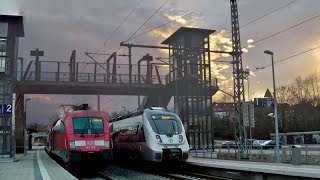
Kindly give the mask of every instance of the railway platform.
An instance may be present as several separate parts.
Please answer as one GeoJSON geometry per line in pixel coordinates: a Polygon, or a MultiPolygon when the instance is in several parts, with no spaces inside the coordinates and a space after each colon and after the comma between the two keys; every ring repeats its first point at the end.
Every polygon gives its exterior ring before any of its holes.
{"type": "Polygon", "coordinates": [[[319,170],[320,166],[312,165],[296,165],[271,163],[242,161],[228,160],[211,159],[203,158],[198,158],[190,157],[187,162],[188,164],[202,167],[206,167],[211,169],[220,170],[223,175],[223,173],[233,175],[233,177],[239,177],[240,180],[242,177],[246,177],[246,179],[306,179],[316,179],[320,178],[320,172],[319,170]]]}
{"type": "Polygon", "coordinates": [[[21,180],[42,180],[40,179],[47,180],[55,179],[64,180],[75,180],[77,179],[53,160],[48,155],[44,150],[44,146],[40,147],[33,147],[34,150],[28,151],[26,155],[20,155],[15,158],[11,160],[8,159],[0,162],[0,179],[21,180]]]}

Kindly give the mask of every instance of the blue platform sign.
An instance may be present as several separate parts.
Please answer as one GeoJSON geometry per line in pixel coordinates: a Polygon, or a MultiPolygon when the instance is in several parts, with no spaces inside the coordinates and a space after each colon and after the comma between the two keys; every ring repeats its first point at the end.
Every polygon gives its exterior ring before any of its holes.
{"type": "Polygon", "coordinates": [[[254,98],[254,106],[257,107],[272,107],[274,103],[274,102],[273,98],[254,98]]]}
{"type": "Polygon", "coordinates": [[[11,115],[12,113],[12,105],[10,104],[0,104],[0,115],[11,115]]]}

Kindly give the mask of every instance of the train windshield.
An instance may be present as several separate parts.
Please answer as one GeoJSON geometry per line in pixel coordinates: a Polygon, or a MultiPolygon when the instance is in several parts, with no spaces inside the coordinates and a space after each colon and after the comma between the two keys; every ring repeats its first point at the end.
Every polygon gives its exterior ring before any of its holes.
{"type": "Polygon", "coordinates": [[[151,115],[150,123],[153,130],[158,134],[170,135],[181,134],[182,130],[182,127],[180,122],[176,117],[175,115],[165,115],[161,114],[159,115],[151,115]]]}
{"type": "Polygon", "coordinates": [[[74,117],[73,120],[73,129],[75,134],[99,134],[104,133],[103,122],[102,118],[90,117],[74,117]]]}

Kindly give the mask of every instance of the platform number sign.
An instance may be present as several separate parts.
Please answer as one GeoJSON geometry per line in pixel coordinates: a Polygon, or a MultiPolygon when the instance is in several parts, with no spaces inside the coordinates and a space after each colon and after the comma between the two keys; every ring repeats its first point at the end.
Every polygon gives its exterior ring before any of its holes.
{"type": "Polygon", "coordinates": [[[12,113],[12,105],[10,104],[0,104],[0,115],[11,115],[12,113]]]}
{"type": "Polygon", "coordinates": [[[274,102],[273,98],[254,98],[254,106],[257,107],[272,107],[274,103],[274,102]]]}

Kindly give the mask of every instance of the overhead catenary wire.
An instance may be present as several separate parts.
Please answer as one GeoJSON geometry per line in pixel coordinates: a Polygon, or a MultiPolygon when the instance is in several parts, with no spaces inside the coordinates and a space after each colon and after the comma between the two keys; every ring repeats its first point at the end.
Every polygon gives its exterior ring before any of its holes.
{"type": "Polygon", "coordinates": [[[102,47],[96,51],[97,52],[92,54],[97,54],[102,50],[100,49],[107,48],[103,46],[106,46],[108,42],[112,39],[114,33],[120,29],[120,28],[127,20],[140,6],[143,0],[140,0],[139,2],[132,10],[121,22],[109,35],[104,42],[102,47]]]}
{"type": "MultiPolygon", "coordinates": [[[[130,38],[131,38],[146,24],[149,20],[163,8],[169,0],[167,0],[152,14],[136,31],[124,42],[126,42],[130,40],[130,38]]],[[[114,52],[116,53],[123,47],[121,46],[114,52]]]]}
{"type": "MultiPolygon", "coordinates": [[[[295,54],[282,59],[277,60],[273,63],[276,64],[277,64],[281,62],[286,61],[295,57],[309,52],[317,49],[320,48],[320,44],[319,46],[314,47],[301,52],[295,54]]],[[[256,69],[252,71],[255,72],[272,66],[272,64],[269,64],[255,68],[256,69]]]]}
{"type": "MultiPolygon", "coordinates": [[[[250,44],[253,45],[263,42],[261,41],[263,41],[275,36],[287,31],[294,28],[306,23],[320,17],[320,13],[319,15],[314,16],[301,22],[287,28],[280,31],[278,31],[278,32],[263,38],[259,40],[252,43],[250,44]]],[[[213,61],[218,61],[216,60],[220,59],[225,57],[220,57],[216,59],[213,61]]]]}
{"type": "Polygon", "coordinates": [[[314,16],[308,19],[294,25],[282,30],[277,32],[273,34],[258,40],[252,43],[252,45],[259,43],[270,38],[280,34],[294,28],[306,23],[320,17],[320,13],[319,15],[314,16]]]}
{"type": "MultiPolygon", "coordinates": [[[[149,20],[163,8],[169,0],[166,0],[151,16],[134,32],[128,39],[128,40],[124,42],[126,42],[136,34],[149,20]]],[[[117,53],[122,47],[121,45],[115,52],[117,53]]],[[[96,63],[97,61],[93,59],[94,58],[89,56],[89,58],[95,61],[96,63]]],[[[102,67],[104,66],[100,65],[98,66],[102,67]]],[[[88,56],[88,53],[85,54],[88,56]]],[[[106,70],[105,67],[104,69],[106,70]]],[[[108,73],[110,73],[109,71],[108,73]]]]}
{"type": "Polygon", "coordinates": [[[255,22],[256,22],[261,19],[280,10],[285,9],[283,8],[287,7],[292,4],[296,2],[296,0],[295,0],[287,4],[284,4],[286,5],[280,7],[276,9],[261,16],[245,24],[240,26],[240,28],[246,27],[247,26],[255,22]]]}
{"type": "Polygon", "coordinates": [[[169,24],[178,20],[179,19],[189,16],[194,13],[196,12],[191,12],[189,13],[188,13],[178,17],[178,18],[173,19],[163,24],[149,30],[143,32],[135,36],[134,36],[128,40],[126,41],[133,40],[146,34],[158,29],[168,25],[169,24]]]}
{"type": "MultiPolygon", "coordinates": [[[[128,40],[127,41],[135,35],[149,20],[156,14],[160,11],[169,0],[167,0],[150,16],[133,34],[128,38],[128,40]]],[[[138,6],[132,11],[129,14],[125,19],[123,22],[134,12],[137,7],[141,4],[142,0],[141,0],[138,6]]],[[[117,53],[122,47],[121,45],[115,52],[117,53]]],[[[97,63],[98,63],[97,61],[92,58],[94,57],[89,56],[89,58],[93,60],[97,63]]],[[[189,14],[183,15],[186,16],[192,14],[193,12],[191,13],[187,13],[189,14]]],[[[98,54],[99,50],[95,53],[89,53],[92,54],[98,54]]],[[[90,54],[88,53],[84,53],[88,56],[90,54]]],[[[166,25],[172,22],[173,21],[166,23],[166,25]]],[[[116,28],[115,30],[119,29],[120,28],[116,28]]],[[[178,19],[182,18],[180,17],[178,18],[176,19],[178,19]]],[[[123,24],[122,22],[120,25],[123,24]]],[[[101,67],[103,66],[98,65],[101,67]]],[[[139,37],[141,35],[140,33],[139,37]]],[[[103,69],[107,70],[104,68],[103,68],[103,69]]],[[[156,27],[159,28],[161,27],[156,27]]],[[[164,26],[163,24],[162,26],[164,26]]],[[[152,30],[154,30],[153,28],[152,30]]],[[[108,73],[110,73],[109,71],[108,73]]],[[[116,76],[115,78],[117,78],[116,76]]],[[[107,40],[108,42],[108,39],[107,40]]]]}
{"type": "MultiPolygon", "coordinates": [[[[251,44],[253,45],[259,43],[272,37],[280,34],[294,28],[304,24],[320,17],[320,13],[319,15],[314,16],[301,22],[289,27],[278,32],[261,39],[251,44]]],[[[301,52],[285,58],[275,61],[274,65],[280,62],[288,60],[292,58],[306,53],[314,50],[320,48],[320,46],[318,46],[313,48],[312,48],[301,52]]],[[[271,64],[267,64],[267,65],[260,66],[255,68],[256,69],[251,71],[254,72],[264,69],[268,67],[271,67],[271,64]]],[[[219,59],[222,57],[218,58],[219,59]]]]}
{"type": "MultiPolygon", "coordinates": [[[[296,0],[293,1],[278,8],[261,16],[245,24],[240,26],[240,29],[254,23],[255,22],[256,22],[261,19],[278,11],[284,9],[284,8],[289,6],[296,2],[296,0]]],[[[277,32],[279,33],[276,33],[267,37],[261,39],[253,43],[252,45],[272,37],[273,36],[274,36],[281,33],[282,32],[277,32]]],[[[225,57],[220,57],[216,59],[214,60],[216,60],[224,58],[227,58],[225,57]]],[[[294,25],[297,26],[298,26],[298,24],[294,25]]],[[[288,28],[287,30],[289,30],[288,28]]],[[[284,30],[283,31],[284,33],[284,30]]]]}
{"type": "Polygon", "coordinates": [[[141,4],[143,0],[140,0],[140,1],[136,7],[124,18],[121,22],[111,33],[105,41],[104,44],[105,47],[106,45],[112,37],[112,36],[116,31],[120,29],[120,27],[124,24],[131,14],[133,14],[134,11],[139,7],[140,7],[141,4]]]}
{"type": "MultiPolygon", "coordinates": [[[[141,34],[140,34],[136,36],[134,36],[142,27],[143,26],[149,21],[149,19],[151,19],[152,17],[153,16],[165,5],[166,2],[167,4],[167,0],[154,14],[151,14],[153,15],[148,19],[142,24],[143,25],[139,27],[136,31],[137,32],[135,32],[128,38],[129,39],[124,42],[126,42],[133,39],[138,38],[136,37],[143,35],[141,34]]],[[[281,7],[274,11],[270,13],[269,14],[271,14],[276,11],[278,11],[278,10],[290,5],[291,4],[294,2],[294,1],[292,2],[283,7],[281,7]]],[[[119,51],[121,47],[119,47],[119,49],[115,52],[118,52],[119,51]]],[[[259,19],[263,18],[264,16],[263,17],[259,17],[259,19]]],[[[268,14],[266,15],[265,16],[269,15],[268,14]]],[[[252,23],[254,22],[249,22],[252,23]]],[[[257,21],[256,19],[255,21],[257,21]]]]}
{"type": "MultiPolygon", "coordinates": [[[[111,33],[108,37],[104,42],[103,46],[94,53],[87,53],[89,54],[84,53],[88,56],[88,54],[98,55],[101,50],[102,49],[107,47],[102,47],[104,46],[108,45],[107,44],[113,36],[112,36],[116,31],[120,29],[120,28],[126,21],[140,6],[143,0],[140,0],[137,6],[135,6],[132,10],[121,22],[111,33]]],[[[121,46],[120,47],[116,52],[118,52],[120,50],[121,46]]],[[[96,60],[94,61],[97,63],[99,63],[96,60]]],[[[94,56],[90,57],[90,59],[94,58],[92,57],[94,56]]],[[[99,71],[99,69],[96,70],[99,71]]]]}
{"type": "MultiPolygon", "coordinates": [[[[129,41],[145,24],[156,14],[162,9],[169,0],[166,0],[152,15],[135,31],[126,41],[123,42],[125,42],[129,41]]],[[[115,52],[117,53],[122,47],[123,46],[119,46],[119,47],[115,52]]]]}
{"type": "Polygon", "coordinates": [[[149,20],[163,8],[169,1],[170,0],[166,0],[152,15],[136,30],[125,42],[127,42],[141,29],[149,20]]]}

